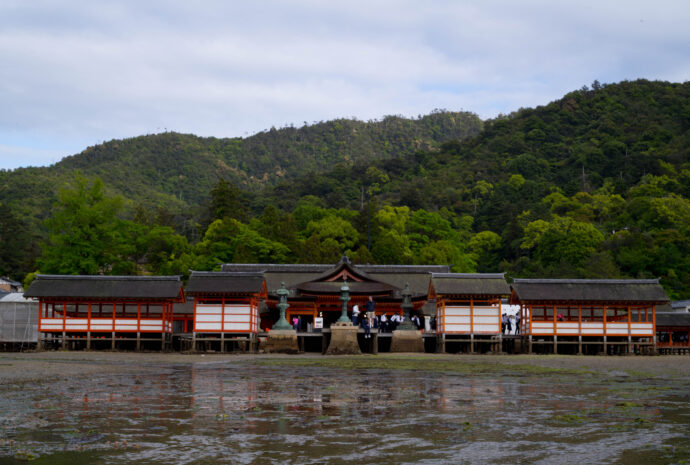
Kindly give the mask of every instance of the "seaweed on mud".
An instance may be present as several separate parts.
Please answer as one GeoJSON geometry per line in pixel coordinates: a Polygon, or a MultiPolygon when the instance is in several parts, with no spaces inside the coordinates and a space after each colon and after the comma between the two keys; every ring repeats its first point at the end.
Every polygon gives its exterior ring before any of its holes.
{"type": "Polygon", "coordinates": [[[272,367],[292,367],[349,370],[378,370],[439,372],[460,373],[471,375],[484,374],[534,375],[590,375],[594,373],[588,370],[549,367],[538,365],[503,363],[493,361],[489,363],[481,362],[471,362],[458,359],[423,357],[407,357],[387,356],[369,357],[352,356],[354,357],[322,358],[268,358],[251,360],[251,364],[272,367]]]}

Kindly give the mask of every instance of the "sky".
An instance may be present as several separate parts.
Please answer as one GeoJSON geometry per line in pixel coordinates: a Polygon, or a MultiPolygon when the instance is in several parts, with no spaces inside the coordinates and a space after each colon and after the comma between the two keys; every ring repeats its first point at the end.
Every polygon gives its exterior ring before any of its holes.
{"type": "Polygon", "coordinates": [[[593,82],[610,83],[641,78],[685,83],[690,77],[690,8],[686,0],[472,1],[357,1],[155,1],[0,0],[0,169],[49,165],[104,141],[169,131],[216,137],[245,137],[272,127],[295,126],[338,118],[379,119],[388,114],[415,117],[439,109],[472,111],[484,119],[526,107],[540,106],[593,82]]]}

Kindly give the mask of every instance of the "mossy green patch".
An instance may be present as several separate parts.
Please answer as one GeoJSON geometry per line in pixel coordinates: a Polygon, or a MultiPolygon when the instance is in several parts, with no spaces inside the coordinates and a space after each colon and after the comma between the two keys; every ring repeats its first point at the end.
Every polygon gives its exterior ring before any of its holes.
{"type": "Polygon", "coordinates": [[[582,375],[593,374],[587,370],[577,370],[537,365],[504,363],[493,361],[471,361],[459,359],[451,359],[447,357],[422,357],[386,355],[374,357],[370,356],[306,358],[275,358],[257,359],[247,362],[261,366],[319,368],[328,369],[353,370],[394,370],[461,373],[470,375],[481,374],[523,375],[582,375]]]}

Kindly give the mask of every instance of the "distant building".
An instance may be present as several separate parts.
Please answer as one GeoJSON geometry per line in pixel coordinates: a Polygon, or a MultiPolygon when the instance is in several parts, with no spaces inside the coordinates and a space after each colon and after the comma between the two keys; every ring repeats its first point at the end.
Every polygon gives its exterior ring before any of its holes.
{"type": "Polygon", "coordinates": [[[33,299],[28,299],[24,297],[22,293],[7,293],[0,291],[0,348],[7,350],[21,350],[35,347],[38,340],[38,302],[33,299]]]}
{"type": "Polygon", "coordinates": [[[690,312],[690,300],[681,300],[679,301],[675,301],[671,302],[671,306],[672,312],[677,312],[686,313],[690,312]]]}
{"type": "Polygon", "coordinates": [[[0,277],[0,291],[4,291],[6,293],[12,293],[17,292],[21,293],[24,291],[22,283],[13,280],[7,277],[0,277]]]}

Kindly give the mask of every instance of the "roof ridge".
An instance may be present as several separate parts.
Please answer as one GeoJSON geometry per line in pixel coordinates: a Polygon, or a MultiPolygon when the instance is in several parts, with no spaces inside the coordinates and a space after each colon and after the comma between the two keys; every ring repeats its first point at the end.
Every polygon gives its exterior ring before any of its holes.
{"type": "Polygon", "coordinates": [[[36,274],[36,279],[58,280],[105,280],[122,281],[126,280],[153,281],[181,281],[181,275],[161,276],[148,276],[130,275],[128,276],[122,275],[62,275],[40,274],[36,274]]]}
{"type": "Polygon", "coordinates": [[[191,272],[190,276],[221,277],[243,276],[246,277],[264,277],[264,272],[256,271],[246,271],[248,272],[240,271],[200,271],[190,270],[191,272]]]}
{"type": "Polygon", "coordinates": [[[505,273],[432,273],[432,278],[454,278],[467,279],[471,278],[486,279],[505,279],[505,273]]]}
{"type": "Polygon", "coordinates": [[[659,284],[659,278],[651,279],[579,279],[557,278],[514,278],[513,283],[520,283],[551,284],[569,284],[567,283],[576,284],[659,284]]]}

